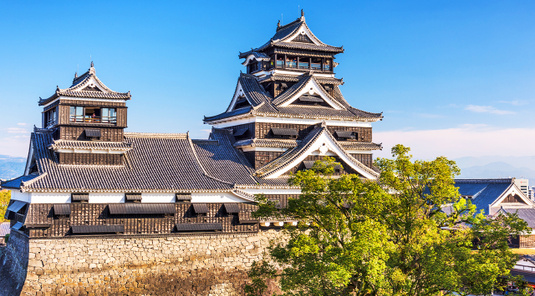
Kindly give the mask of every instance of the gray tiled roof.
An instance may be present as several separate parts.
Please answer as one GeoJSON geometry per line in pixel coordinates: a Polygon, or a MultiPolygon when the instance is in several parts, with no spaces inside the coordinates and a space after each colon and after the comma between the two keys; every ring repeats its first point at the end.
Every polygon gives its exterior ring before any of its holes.
{"type": "Polygon", "coordinates": [[[20,188],[23,184],[24,182],[28,182],[38,177],[38,175],[32,174],[31,175],[21,176],[13,179],[7,180],[2,182],[2,188],[20,188]]]}
{"type": "Polygon", "coordinates": [[[234,143],[234,147],[238,147],[249,146],[258,147],[281,148],[292,148],[297,146],[298,141],[290,139],[270,139],[257,138],[253,139],[249,139],[237,141],[234,143]]]}
{"type": "MultiPolygon", "coordinates": [[[[264,82],[273,81],[279,81],[298,82],[301,80],[302,76],[307,74],[297,75],[296,75],[274,74],[263,77],[261,78],[260,78],[259,82],[264,83],[264,82]]],[[[316,77],[316,80],[321,83],[328,84],[340,85],[344,84],[343,79],[339,79],[334,77],[316,77]]]]}
{"type": "Polygon", "coordinates": [[[477,208],[477,210],[484,210],[485,214],[489,214],[489,206],[512,185],[513,181],[509,179],[455,179],[455,186],[459,188],[459,192],[461,196],[472,196],[471,201],[477,208]]]}
{"type": "Polygon", "coordinates": [[[523,208],[519,209],[507,208],[502,208],[502,210],[508,213],[517,213],[519,217],[520,218],[528,223],[529,228],[535,228],[535,208],[523,208]]]}
{"type": "MultiPolygon", "coordinates": [[[[247,146],[258,147],[281,148],[293,148],[299,144],[300,140],[288,139],[264,138],[257,138],[253,139],[247,139],[234,142],[234,147],[242,147],[247,146]]],[[[377,143],[369,142],[358,142],[342,141],[338,141],[338,143],[343,149],[348,150],[360,150],[364,151],[375,150],[382,150],[382,145],[377,143]]]]}
{"type": "Polygon", "coordinates": [[[318,106],[298,106],[290,104],[289,106],[283,107],[275,105],[286,100],[302,88],[311,79],[318,79],[308,74],[299,76],[301,80],[276,98],[271,97],[258,82],[258,78],[253,75],[241,73],[239,81],[243,87],[244,93],[252,107],[248,108],[243,108],[209,117],[204,118],[204,122],[209,122],[248,114],[255,115],[273,116],[295,118],[320,119],[360,120],[371,121],[376,121],[382,118],[382,113],[375,113],[363,111],[352,107],[349,104],[343,97],[338,87],[334,86],[334,94],[331,99],[346,109],[338,110],[330,107],[318,106]]]}
{"type": "Polygon", "coordinates": [[[263,45],[255,49],[239,54],[239,58],[244,58],[253,52],[257,52],[262,51],[270,47],[275,46],[295,49],[299,49],[319,51],[323,51],[335,53],[340,53],[344,51],[342,47],[337,47],[325,44],[318,39],[314,36],[315,39],[319,41],[319,45],[314,44],[310,43],[296,42],[286,42],[285,39],[289,37],[295,33],[302,25],[306,26],[310,30],[308,26],[305,21],[304,17],[301,17],[290,23],[280,27],[278,27],[276,32],[272,38],[267,42],[263,45]]]}
{"type": "Polygon", "coordinates": [[[78,77],[75,77],[72,84],[69,88],[63,89],[57,88],[54,94],[48,98],[39,100],[39,105],[44,105],[57,98],[60,96],[75,97],[102,99],[114,99],[122,101],[131,99],[131,95],[130,92],[124,93],[115,92],[110,89],[100,81],[96,75],[93,65],[93,63],[87,72],[78,77]],[[89,83],[92,77],[103,91],[98,88],[91,88],[90,83],[89,83]]]}
{"type": "MultiPolygon", "coordinates": [[[[251,177],[252,169],[243,156],[237,152],[228,138],[230,134],[215,130],[211,136],[217,140],[217,145],[209,144],[205,140],[195,143],[185,134],[157,134],[125,133],[125,141],[131,145],[132,149],[126,153],[126,159],[125,164],[120,166],[60,165],[55,161],[53,153],[47,148],[52,142],[51,132],[44,130],[36,130],[32,135],[33,146],[39,172],[39,176],[33,178],[25,183],[19,183],[24,191],[32,191],[99,192],[97,191],[138,192],[163,191],[170,192],[213,191],[232,191],[235,183],[255,185],[257,181],[251,177]]],[[[5,187],[19,181],[12,180],[1,185],[5,187]]]]}
{"type": "Polygon", "coordinates": [[[132,143],[120,142],[83,141],[67,140],[53,140],[49,147],[49,148],[54,150],[61,149],[101,149],[123,151],[127,151],[131,149],[132,143]]]}
{"type": "Polygon", "coordinates": [[[209,175],[222,179],[231,184],[256,184],[257,182],[252,176],[254,170],[241,152],[234,148],[230,139],[231,135],[231,130],[213,129],[209,139],[217,140],[218,145],[209,144],[194,140],[195,151],[202,166],[209,175]]]}
{"type": "Polygon", "coordinates": [[[364,151],[373,150],[382,150],[382,144],[379,144],[371,142],[354,142],[338,141],[338,143],[343,149],[348,150],[366,150],[364,151]]]}

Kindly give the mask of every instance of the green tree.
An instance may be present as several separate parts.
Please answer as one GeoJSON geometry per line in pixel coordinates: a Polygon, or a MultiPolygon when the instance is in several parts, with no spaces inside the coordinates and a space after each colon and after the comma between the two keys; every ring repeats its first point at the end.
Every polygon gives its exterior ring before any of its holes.
{"type": "Polygon", "coordinates": [[[452,178],[460,172],[453,162],[441,156],[433,161],[412,161],[408,148],[398,145],[392,149],[393,159],[379,159],[376,164],[382,172],[379,181],[364,181],[356,175],[348,174],[333,179],[334,159],[316,162],[312,170],[300,171],[291,177],[290,183],[301,187],[302,193],[299,198],[290,199],[286,208],[280,209],[273,203],[261,197],[257,217],[291,217],[300,221],[297,227],[287,228],[288,241],[274,243],[268,251],[272,260],[255,263],[250,273],[253,282],[247,287],[248,295],[260,295],[265,292],[265,278],[278,278],[283,295],[437,295],[454,293],[463,294],[488,294],[500,276],[507,275],[517,258],[510,251],[507,243],[510,235],[517,235],[527,229],[527,224],[515,215],[503,215],[493,219],[476,212],[475,206],[460,196],[452,178]]]}
{"type": "Polygon", "coordinates": [[[5,190],[1,191],[0,192],[0,223],[5,221],[4,216],[8,206],[10,199],[11,195],[11,191],[5,190]]]}

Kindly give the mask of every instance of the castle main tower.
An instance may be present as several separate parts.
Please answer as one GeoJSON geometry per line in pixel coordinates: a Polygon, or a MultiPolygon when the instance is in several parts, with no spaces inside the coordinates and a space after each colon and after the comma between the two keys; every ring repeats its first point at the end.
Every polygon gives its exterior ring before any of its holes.
{"type": "Polygon", "coordinates": [[[235,92],[229,105],[223,113],[205,118],[204,122],[218,128],[232,129],[235,140],[234,146],[243,152],[256,170],[256,176],[262,178],[277,178],[299,169],[308,168],[317,160],[327,156],[332,156],[342,163],[345,171],[358,174],[365,178],[374,179],[379,175],[372,167],[372,150],[381,149],[381,145],[372,142],[372,123],[382,119],[382,113],[371,113],[354,108],[344,98],[339,88],[343,81],[335,76],[334,68],[338,65],[335,61],[335,56],[344,51],[342,47],[328,45],[319,40],[310,30],[302,13],[301,17],[290,23],[283,26],[277,24],[276,33],[270,40],[260,47],[239,54],[248,72],[240,74],[235,92]]]}

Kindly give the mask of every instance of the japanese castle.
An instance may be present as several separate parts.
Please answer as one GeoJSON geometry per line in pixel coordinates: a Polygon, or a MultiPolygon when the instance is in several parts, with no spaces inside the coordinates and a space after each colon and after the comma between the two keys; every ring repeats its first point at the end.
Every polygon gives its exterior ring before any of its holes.
{"type": "Polygon", "coordinates": [[[26,167],[23,176],[1,183],[2,188],[11,189],[12,197],[6,216],[11,222],[11,230],[23,233],[30,238],[64,237],[88,235],[123,235],[172,234],[198,232],[255,232],[267,227],[279,227],[294,221],[257,221],[250,215],[255,209],[255,194],[262,194],[284,206],[289,197],[297,197],[301,189],[287,185],[290,173],[310,168],[314,162],[328,156],[334,157],[343,167],[337,167],[337,174],[354,173],[366,179],[376,179],[379,175],[372,165],[372,151],[382,147],[372,141],[372,123],[382,119],[382,114],[363,111],[352,107],[339,90],[344,81],[335,76],[335,56],[343,52],[343,48],[325,44],[310,31],[303,15],[285,26],[278,24],[274,35],[263,46],[238,54],[246,69],[239,77],[228,107],[220,114],[205,117],[204,122],[213,126],[209,139],[193,139],[187,134],[137,133],[127,132],[127,103],[132,97],[130,92],[115,92],[98,79],[93,62],[87,72],[79,76],[75,75],[71,86],[64,89],[57,88],[51,96],[39,100],[39,106],[43,106],[42,128],[35,128],[32,134],[26,167]]]}

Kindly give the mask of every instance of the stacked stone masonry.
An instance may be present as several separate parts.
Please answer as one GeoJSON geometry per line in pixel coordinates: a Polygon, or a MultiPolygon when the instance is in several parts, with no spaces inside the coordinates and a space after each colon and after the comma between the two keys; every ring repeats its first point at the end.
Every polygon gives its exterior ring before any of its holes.
{"type": "MultiPolygon", "coordinates": [[[[18,256],[27,258],[27,275],[25,280],[21,276],[26,275],[26,271],[22,270],[16,271],[13,276],[21,275],[16,279],[11,279],[14,284],[9,291],[0,292],[3,295],[15,295],[17,285],[24,283],[21,295],[196,295],[243,295],[243,289],[247,279],[247,271],[255,260],[261,260],[265,255],[265,251],[271,240],[283,237],[279,231],[272,229],[256,233],[240,234],[199,234],[159,237],[83,237],[56,239],[24,239],[23,235],[13,241],[21,246],[10,244],[14,251],[4,256],[3,260],[14,260],[18,256]]],[[[12,266],[13,270],[25,266],[23,262],[12,266]]],[[[3,274],[1,280],[8,281],[3,274]]]]}

